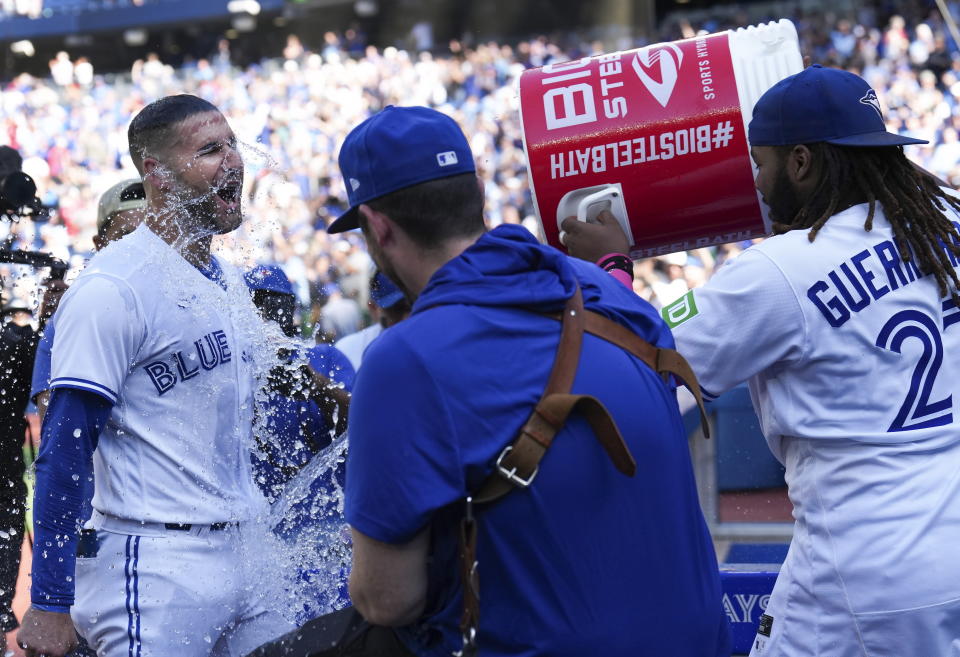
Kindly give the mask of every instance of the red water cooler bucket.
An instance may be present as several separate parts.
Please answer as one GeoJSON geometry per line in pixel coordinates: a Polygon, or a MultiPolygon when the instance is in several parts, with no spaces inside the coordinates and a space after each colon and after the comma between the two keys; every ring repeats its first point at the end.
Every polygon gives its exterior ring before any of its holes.
{"type": "Polygon", "coordinates": [[[763,236],[771,232],[765,209],[754,187],[755,168],[749,155],[746,130],[755,101],[774,83],[803,69],[796,30],[788,20],[607,55],[600,55],[526,71],[520,79],[520,109],[532,193],[544,235],[551,245],[561,247],[559,223],[571,215],[588,222],[608,208],[620,222],[630,240],[632,257],[640,258],[763,236]]]}

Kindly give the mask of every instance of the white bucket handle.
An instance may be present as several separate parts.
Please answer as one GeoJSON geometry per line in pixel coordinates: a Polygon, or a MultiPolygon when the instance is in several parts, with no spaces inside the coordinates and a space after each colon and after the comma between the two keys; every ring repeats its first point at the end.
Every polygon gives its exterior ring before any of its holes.
{"type": "Polygon", "coordinates": [[[577,212],[577,217],[578,221],[587,222],[587,211],[590,205],[609,198],[611,200],[619,196],[619,191],[615,185],[607,185],[604,188],[586,196],[579,201],[577,212]]]}

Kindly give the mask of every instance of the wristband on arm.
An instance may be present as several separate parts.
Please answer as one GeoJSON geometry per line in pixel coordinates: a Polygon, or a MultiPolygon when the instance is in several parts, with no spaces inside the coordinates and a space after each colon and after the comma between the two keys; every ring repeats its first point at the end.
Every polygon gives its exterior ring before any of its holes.
{"type": "Polygon", "coordinates": [[[627,256],[620,253],[609,253],[598,260],[597,265],[609,273],[613,269],[621,270],[627,272],[632,278],[633,274],[633,261],[627,256]]]}

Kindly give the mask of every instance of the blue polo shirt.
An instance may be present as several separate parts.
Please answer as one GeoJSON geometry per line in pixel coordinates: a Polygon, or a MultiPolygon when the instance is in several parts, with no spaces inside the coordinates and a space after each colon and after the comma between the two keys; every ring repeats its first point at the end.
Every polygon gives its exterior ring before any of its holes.
{"type": "MultiPolygon", "coordinates": [[[[618,473],[583,418],[572,415],[543,460],[533,485],[479,511],[478,553],[481,597],[479,643],[482,655],[497,656],[729,656],[729,628],[723,610],[716,556],[700,509],[685,435],[673,390],[643,363],[602,339],[585,334],[573,392],[593,394],[608,407],[639,466],[634,478],[618,473]]],[[[539,244],[519,226],[500,226],[436,272],[414,306],[412,315],[371,344],[357,379],[351,412],[346,503],[347,522],[367,537],[401,545],[429,526],[431,537],[427,609],[421,621],[401,632],[415,654],[440,657],[461,648],[458,624],[463,604],[456,555],[456,530],[465,496],[479,486],[504,446],[511,442],[543,392],[557,349],[561,323],[538,313],[559,311],[579,281],[587,307],[623,324],[657,346],[673,347],[672,337],[655,310],[591,263],[576,261],[539,244]]]]}

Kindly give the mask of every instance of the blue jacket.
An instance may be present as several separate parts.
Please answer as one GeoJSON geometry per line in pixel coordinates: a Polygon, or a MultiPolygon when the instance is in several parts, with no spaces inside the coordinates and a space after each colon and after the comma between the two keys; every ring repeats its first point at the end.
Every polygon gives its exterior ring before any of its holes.
{"type": "MultiPolygon", "coordinates": [[[[635,478],[618,473],[583,418],[572,416],[544,458],[533,485],[479,511],[478,551],[481,598],[479,638],[482,655],[631,656],[668,654],[675,657],[729,655],[727,620],[723,614],[716,557],[700,510],[686,440],[674,394],[645,364],[601,339],[586,334],[573,392],[596,395],[613,415],[639,466],[635,478]]],[[[574,260],[535,241],[523,228],[505,225],[492,231],[435,273],[415,304],[412,316],[391,329],[369,348],[356,384],[351,413],[346,500],[347,522],[367,536],[389,543],[404,543],[428,526],[432,535],[428,598],[425,618],[402,634],[417,655],[448,655],[461,644],[457,626],[462,605],[456,555],[456,530],[464,497],[481,483],[504,446],[511,443],[542,393],[555,357],[561,324],[538,313],[559,311],[579,281],[587,307],[623,324],[652,343],[670,348],[674,341],[656,311],[594,265],[574,260]]]]}

